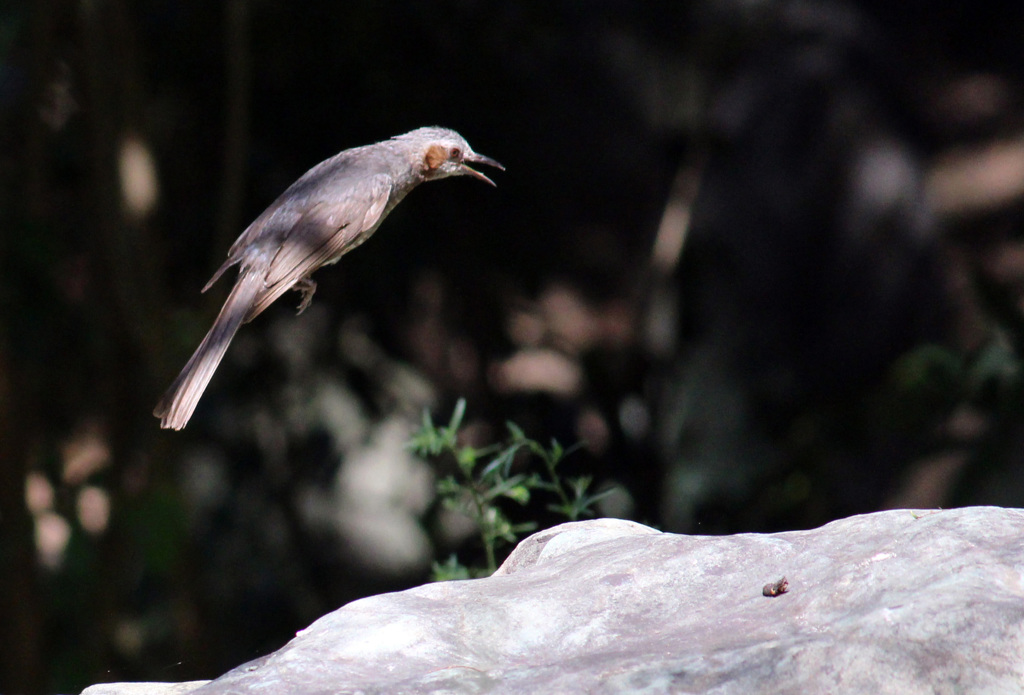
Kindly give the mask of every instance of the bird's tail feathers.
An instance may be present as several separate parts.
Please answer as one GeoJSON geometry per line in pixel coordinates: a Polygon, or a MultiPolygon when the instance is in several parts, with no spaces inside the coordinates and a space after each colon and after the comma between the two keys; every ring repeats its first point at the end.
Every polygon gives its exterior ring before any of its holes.
{"type": "Polygon", "coordinates": [[[244,321],[252,305],[263,288],[263,275],[253,272],[245,272],[240,276],[211,328],[195,352],[154,409],[154,416],[161,418],[161,428],[180,430],[186,425],[239,327],[244,321]]]}

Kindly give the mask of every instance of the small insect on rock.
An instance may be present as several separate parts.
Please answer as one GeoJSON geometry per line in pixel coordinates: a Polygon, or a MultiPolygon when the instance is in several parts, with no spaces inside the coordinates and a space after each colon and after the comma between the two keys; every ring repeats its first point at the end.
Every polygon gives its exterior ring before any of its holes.
{"type": "Polygon", "coordinates": [[[775,582],[766,584],[761,591],[764,597],[776,597],[788,592],[789,584],[785,576],[782,578],[775,582]]]}

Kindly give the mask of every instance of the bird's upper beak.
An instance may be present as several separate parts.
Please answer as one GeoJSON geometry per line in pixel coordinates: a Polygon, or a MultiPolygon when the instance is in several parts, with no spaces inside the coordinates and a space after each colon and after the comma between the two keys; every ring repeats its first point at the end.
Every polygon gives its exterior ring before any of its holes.
{"type": "Polygon", "coordinates": [[[463,162],[460,167],[463,173],[470,175],[494,186],[497,186],[488,176],[470,167],[465,162],[484,164],[498,169],[504,171],[505,167],[495,160],[491,158],[476,153],[470,152],[465,155],[463,162]]]}

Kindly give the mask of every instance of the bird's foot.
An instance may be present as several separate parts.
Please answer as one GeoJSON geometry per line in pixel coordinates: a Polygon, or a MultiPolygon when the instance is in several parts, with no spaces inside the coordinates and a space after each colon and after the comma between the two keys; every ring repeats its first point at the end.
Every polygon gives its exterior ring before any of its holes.
{"type": "Polygon", "coordinates": [[[297,314],[302,314],[310,304],[317,287],[317,283],[309,278],[304,278],[295,283],[291,288],[300,292],[302,296],[300,303],[297,309],[297,314]]]}

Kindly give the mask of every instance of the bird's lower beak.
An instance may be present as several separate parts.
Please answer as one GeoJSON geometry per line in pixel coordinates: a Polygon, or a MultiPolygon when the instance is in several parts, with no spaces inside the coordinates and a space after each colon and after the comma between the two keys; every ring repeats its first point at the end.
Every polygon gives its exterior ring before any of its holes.
{"type": "MultiPolygon", "coordinates": [[[[465,155],[464,162],[483,164],[505,171],[505,167],[495,160],[485,156],[474,153],[465,155]]],[[[494,186],[497,186],[488,176],[472,168],[463,162],[461,169],[464,173],[470,175],[494,186]]]]}

